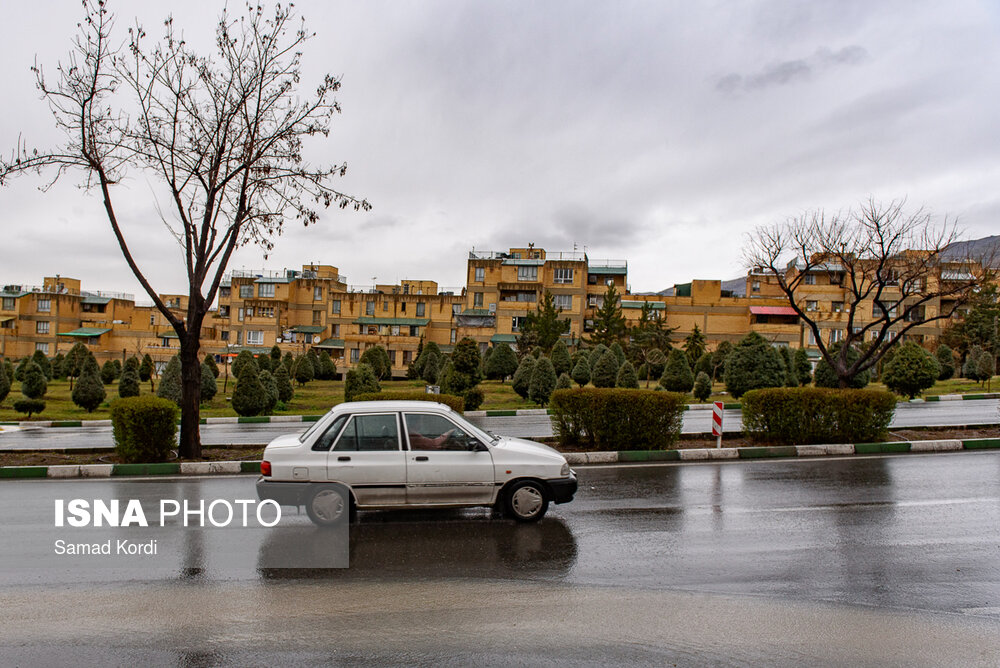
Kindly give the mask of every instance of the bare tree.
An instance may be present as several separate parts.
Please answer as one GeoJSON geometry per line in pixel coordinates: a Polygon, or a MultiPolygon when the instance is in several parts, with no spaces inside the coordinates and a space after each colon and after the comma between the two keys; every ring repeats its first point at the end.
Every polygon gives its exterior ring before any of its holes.
{"type": "Polygon", "coordinates": [[[334,97],[341,81],[327,75],[311,95],[299,96],[301,46],[311,37],[288,7],[278,6],[270,16],[253,4],[236,20],[223,11],[216,29],[215,51],[211,57],[198,55],[176,32],[168,17],[163,39],[148,46],[141,26],[130,27],[127,39],[117,47],[112,41],[114,21],[103,0],[83,0],[86,15],[67,62],[58,64],[56,81],[51,84],[38,64],[34,68],[38,86],[67,142],[55,151],[29,150],[21,141],[9,160],[0,162],[0,184],[16,173],[54,169],[53,182],[69,170],[83,170],[86,188],[100,188],[106,215],[123,255],[135,276],[180,338],[183,385],[181,455],[199,458],[200,330],[235,248],[254,243],[269,251],[287,218],[293,215],[307,225],[318,220],[317,205],[369,210],[370,203],[330,188],[330,181],[346,172],[346,165],[312,167],[302,158],[303,138],[327,135],[333,113],[341,111],[334,97]],[[190,298],[185,318],[178,317],[164,304],[133,257],[125,232],[129,222],[133,236],[148,231],[146,220],[122,221],[115,212],[114,200],[129,169],[152,176],[167,189],[170,204],[160,214],[182,248],[190,298]]]}
{"type": "Polygon", "coordinates": [[[796,313],[811,331],[821,354],[834,370],[841,387],[848,387],[853,376],[876,365],[900,337],[923,324],[949,318],[992,278],[992,258],[961,257],[952,250],[959,236],[954,223],[935,224],[929,214],[921,210],[907,214],[902,200],[883,204],[870,200],[856,209],[829,217],[820,211],[806,213],[786,222],[759,227],[749,237],[743,254],[749,268],[772,276],[796,313]],[[835,313],[806,309],[806,298],[817,293],[806,286],[818,276],[825,276],[843,300],[843,312],[835,313]],[[843,324],[841,345],[831,351],[831,343],[822,338],[820,323],[834,321],[843,324]],[[849,362],[851,348],[860,354],[849,362]]]}

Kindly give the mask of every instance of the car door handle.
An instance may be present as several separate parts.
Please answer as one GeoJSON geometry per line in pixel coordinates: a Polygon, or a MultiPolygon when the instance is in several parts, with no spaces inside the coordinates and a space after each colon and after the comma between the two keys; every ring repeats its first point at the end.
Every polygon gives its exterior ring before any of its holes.
{"type": "Polygon", "coordinates": [[[429,461],[429,458],[426,456],[417,456],[416,458],[415,456],[415,461],[429,461]]]}
{"type": "Polygon", "coordinates": [[[338,461],[351,461],[351,458],[348,456],[339,456],[338,459],[338,461]]]}

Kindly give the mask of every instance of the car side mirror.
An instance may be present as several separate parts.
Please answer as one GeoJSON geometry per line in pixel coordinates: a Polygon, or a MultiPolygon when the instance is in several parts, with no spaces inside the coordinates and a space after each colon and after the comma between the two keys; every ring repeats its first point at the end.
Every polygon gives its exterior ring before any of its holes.
{"type": "Polygon", "coordinates": [[[470,452],[481,452],[488,451],[488,449],[483,443],[478,440],[474,439],[470,439],[467,446],[470,452]]]}

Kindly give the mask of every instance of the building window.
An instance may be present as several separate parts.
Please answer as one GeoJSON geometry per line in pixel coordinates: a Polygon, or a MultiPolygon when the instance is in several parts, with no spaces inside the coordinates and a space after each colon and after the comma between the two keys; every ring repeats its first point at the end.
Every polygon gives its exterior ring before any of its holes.
{"type": "Polygon", "coordinates": [[[841,301],[835,301],[831,303],[831,310],[835,313],[839,313],[843,312],[844,303],[841,301]]]}
{"type": "Polygon", "coordinates": [[[759,292],[760,290],[761,285],[760,281],[751,281],[751,291],[754,292],[759,292]]]}
{"type": "Polygon", "coordinates": [[[334,314],[341,314],[341,300],[333,300],[331,303],[331,312],[334,314]]]}
{"type": "Polygon", "coordinates": [[[571,268],[558,268],[554,270],[554,282],[558,284],[570,284],[573,282],[574,270],[571,268]]]}
{"type": "Polygon", "coordinates": [[[220,336],[222,341],[229,341],[230,332],[228,330],[224,330],[220,332],[220,336]]]}
{"type": "Polygon", "coordinates": [[[48,355],[49,351],[49,343],[35,343],[35,350],[43,352],[43,354],[48,355]]]}
{"type": "Polygon", "coordinates": [[[168,337],[163,337],[161,340],[161,346],[165,348],[169,348],[170,346],[170,338],[168,337]]]}
{"type": "Polygon", "coordinates": [[[452,328],[450,335],[450,343],[455,344],[457,339],[457,330],[453,329],[452,328]]]}
{"type": "Polygon", "coordinates": [[[461,304],[453,304],[452,307],[452,313],[453,315],[457,315],[461,314],[462,307],[461,304]]]}
{"type": "Polygon", "coordinates": [[[239,289],[239,297],[242,299],[249,299],[253,297],[253,288],[252,284],[247,284],[245,285],[241,285],[239,289]]]}
{"type": "Polygon", "coordinates": [[[398,325],[392,325],[390,328],[390,335],[393,336],[399,336],[400,334],[400,326],[398,325]]]}
{"type": "Polygon", "coordinates": [[[388,356],[391,366],[396,366],[396,350],[388,350],[387,352],[388,356]]]}
{"type": "Polygon", "coordinates": [[[239,308],[238,311],[238,321],[241,322],[244,320],[245,316],[245,309],[243,308],[239,308]]]}
{"type": "Polygon", "coordinates": [[[518,281],[537,281],[538,266],[518,266],[517,277],[518,281]]]}
{"type": "Polygon", "coordinates": [[[275,284],[271,283],[263,283],[258,285],[258,297],[263,298],[273,298],[275,295],[275,284]]]}
{"type": "Polygon", "coordinates": [[[475,272],[475,276],[474,280],[477,282],[483,282],[485,277],[485,271],[484,267],[476,267],[474,271],[475,272]]]}
{"type": "Polygon", "coordinates": [[[877,303],[873,303],[873,317],[879,319],[884,317],[893,318],[897,317],[897,304],[894,302],[885,302],[885,310],[877,303]]]}
{"type": "Polygon", "coordinates": [[[803,282],[807,285],[816,285],[816,276],[813,274],[805,274],[803,282]]]}
{"type": "Polygon", "coordinates": [[[425,302],[418,302],[416,305],[416,317],[423,317],[425,314],[425,302]]]}
{"type": "Polygon", "coordinates": [[[220,287],[219,294],[220,298],[229,298],[231,295],[231,287],[220,287]]]}
{"type": "Polygon", "coordinates": [[[256,307],[256,316],[262,318],[274,318],[274,307],[256,307]]]}
{"type": "Polygon", "coordinates": [[[50,325],[49,321],[36,321],[36,334],[49,334],[49,329],[50,325]]]}
{"type": "Polygon", "coordinates": [[[400,312],[402,313],[406,313],[406,309],[407,303],[404,301],[400,303],[400,312]]]}
{"type": "Polygon", "coordinates": [[[150,325],[154,325],[155,321],[155,316],[156,315],[152,314],[150,316],[150,325]]]}
{"type": "Polygon", "coordinates": [[[259,330],[252,330],[246,332],[246,341],[247,345],[263,345],[264,341],[264,335],[263,331],[259,330]]]}
{"type": "Polygon", "coordinates": [[[307,344],[312,344],[313,342],[313,337],[314,335],[310,333],[306,333],[304,336],[304,342],[307,344]]]}
{"type": "Polygon", "coordinates": [[[414,351],[404,350],[402,356],[402,365],[406,366],[410,365],[413,360],[414,351]]]}
{"type": "Polygon", "coordinates": [[[374,315],[375,311],[375,301],[367,301],[365,311],[366,315],[370,316],[374,315]]]}
{"type": "Polygon", "coordinates": [[[4,297],[2,301],[2,310],[11,311],[15,309],[15,299],[12,297],[4,297]]]}
{"type": "Polygon", "coordinates": [[[806,312],[814,311],[818,311],[818,302],[814,300],[806,300],[806,312]]]}
{"type": "Polygon", "coordinates": [[[314,287],[313,296],[314,301],[321,301],[323,297],[322,296],[323,288],[318,286],[314,287]]]}
{"type": "Polygon", "coordinates": [[[553,302],[554,306],[558,309],[564,310],[568,310],[572,308],[572,295],[553,295],[553,302]]]}
{"type": "Polygon", "coordinates": [[[811,328],[808,331],[808,335],[807,339],[808,345],[816,346],[816,340],[814,332],[811,328]]]}
{"type": "Polygon", "coordinates": [[[521,316],[513,316],[512,319],[512,332],[519,332],[522,325],[526,319],[525,317],[521,316]]]}
{"type": "Polygon", "coordinates": [[[39,298],[37,302],[37,310],[40,312],[51,312],[51,302],[49,298],[39,298]]]}
{"type": "Polygon", "coordinates": [[[474,301],[474,305],[473,303],[474,308],[482,308],[484,300],[482,291],[473,293],[474,301]]]}
{"type": "Polygon", "coordinates": [[[412,324],[409,328],[411,337],[415,337],[419,336],[419,326],[413,325],[412,324]]]}
{"type": "Polygon", "coordinates": [[[350,360],[352,364],[357,363],[360,357],[360,349],[356,348],[352,348],[350,351],[350,360]]]}
{"type": "Polygon", "coordinates": [[[839,342],[843,340],[844,330],[836,329],[831,330],[830,339],[830,343],[833,344],[839,342]]]}
{"type": "Polygon", "coordinates": [[[388,300],[383,300],[383,312],[387,312],[389,309],[389,305],[388,300]]]}
{"type": "Polygon", "coordinates": [[[312,325],[318,326],[322,324],[322,311],[312,311],[312,325]]]}

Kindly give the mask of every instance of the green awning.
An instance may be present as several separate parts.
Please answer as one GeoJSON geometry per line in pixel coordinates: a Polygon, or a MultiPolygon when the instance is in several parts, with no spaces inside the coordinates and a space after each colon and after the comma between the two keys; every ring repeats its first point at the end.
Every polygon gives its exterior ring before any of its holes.
{"type": "Polygon", "coordinates": [[[493,335],[490,340],[493,343],[516,343],[517,339],[517,335],[513,334],[503,334],[499,333],[493,335]]]}
{"type": "Polygon", "coordinates": [[[179,338],[175,331],[170,331],[165,333],[159,334],[160,338],[179,338]]]}
{"type": "Polygon", "coordinates": [[[312,347],[324,349],[341,349],[345,348],[345,343],[343,339],[327,338],[312,347]]]}
{"type": "Polygon", "coordinates": [[[360,317],[353,323],[363,325],[387,325],[391,326],[395,325],[406,326],[426,326],[430,321],[429,319],[411,318],[389,318],[367,317],[360,317]]]}
{"type": "Polygon", "coordinates": [[[108,304],[112,299],[104,297],[100,297],[93,295],[87,295],[83,297],[81,304],[98,305],[104,305],[108,304]]]}
{"type": "Polygon", "coordinates": [[[24,296],[29,293],[22,291],[4,291],[0,293],[0,297],[7,298],[19,298],[24,296]]]}
{"type": "Polygon", "coordinates": [[[318,334],[324,332],[326,328],[325,326],[308,325],[300,325],[292,327],[291,331],[296,333],[309,334],[318,334]]]}
{"type": "Polygon", "coordinates": [[[588,268],[588,273],[596,275],[627,275],[627,267],[611,266],[598,266],[590,265],[588,268]]]}
{"type": "Polygon", "coordinates": [[[57,334],[60,336],[87,337],[94,337],[102,335],[113,330],[110,328],[98,328],[82,327],[84,328],[79,328],[70,332],[61,332],[57,334]]]}
{"type": "Polygon", "coordinates": [[[649,303],[652,309],[657,310],[662,310],[666,308],[665,302],[659,301],[648,301],[650,302],[633,300],[625,301],[627,300],[622,300],[620,306],[624,309],[641,309],[644,303],[649,303]]]}

